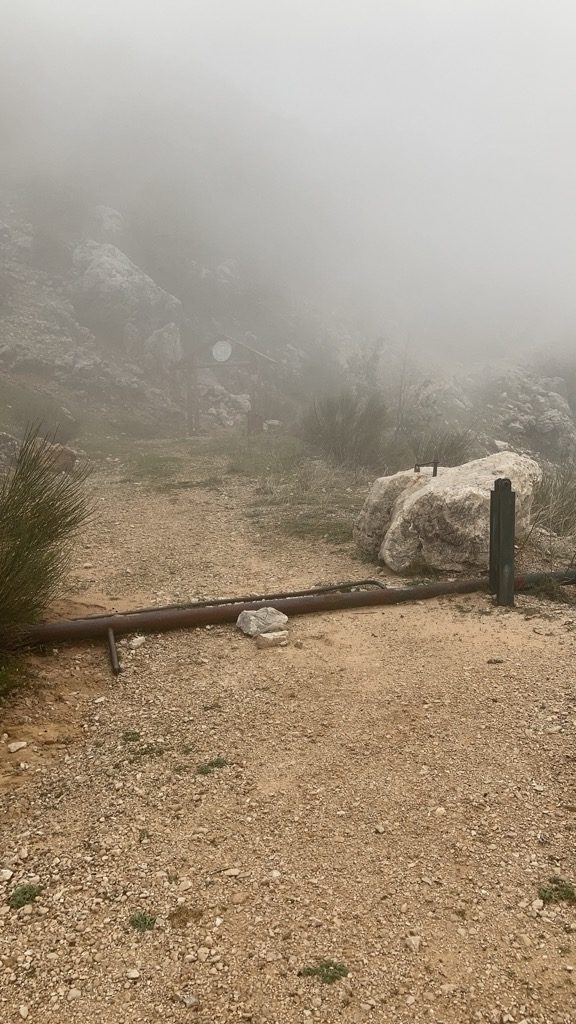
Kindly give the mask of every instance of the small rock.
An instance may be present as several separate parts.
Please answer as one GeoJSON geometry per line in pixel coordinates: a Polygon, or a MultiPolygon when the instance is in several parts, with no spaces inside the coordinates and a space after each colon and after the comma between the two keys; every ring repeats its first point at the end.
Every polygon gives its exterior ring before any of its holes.
{"type": "Polygon", "coordinates": [[[383,826],[379,825],[377,825],[374,830],[376,834],[377,834],[381,835],[385,833],[385,830],[383,826]]]}
{"type": "Polygon", "coordinates": [[[71,1001],[75,1001],[81,998],[82,992],[77,988],[74,987],[69,990],[67,997],[67,1000],[71,1002],[71,1001]]]}
{"type": "Polygon", "coordinates": [[[543,900],[539,899],[535,899],[531,904],[531,909],[535,911],[540,911],[544,908],[544,904],[543,900]]]}
{"type": "Polygon", "coordinates": [[[255,638],[256,646],[261,649],[266,649],[278,646],[287,646],[288,640],[288,633],[285,629],[280,631],[269,632],[261,634],[257,634],[255,638]]]}
{"type": "Polygon", "coordinates": [[[140,978],[140,971],[134,968],[132,969],[128,969],[126,973],[126,977],[131,980],[136,980],[140,978]]]}
{"type": "Polygon", "coordinates": [[[198,948],[197,953],[198,959],[201,961],[206,961],[210,954],[210,948],[202,946],[198,948]]]}
{"type": "Polygon", "coordinates": [[[198,1010],[200,1006],[200,1001],[198,996],[192,993],[186,993],[182,995],[182,1000],[185,1006],[190,1009],[198,1010]]]}
{"type": "Polygon", "coordinates": [[[302,640],[298,639],[294,641],[294,647],[298,649],[302,649],[304,648],[304,644],[302,640]]]}
{"type": "Polygon", "coordinates": [[[405,943],[407,947],[411,952],[418,953],[420,949],[422,941],[422,937],[419,935],[410,935],[405,938],[405,943]]]}
{"type": "Polygon", "coordinates": [[[9,753],[13,754],[21,750],[26,748],[28,745],[26,741],[15,741],[8,744],[7,748],[9,753]]]}
{"type": "Polygon", "coordinates": [[[2,869],[0,872],[0,882],[6,882],[10,881],[13,876],[14,872],[9,869],[2,869]]]}
{"type": "Polygon", "coordinates": [[[247,635],[254,636],[277,631],[284,630],[289,618],[283,613],[272,607],[266,607],[253,611],[244,611],[238,616],[237,623],[237,627],[247,635]]]}
{"type": "Polygon", "coordinates": [[[490,664],[503,664],[505,659],[497,657],[487,658],[487,663],[490,664]]]}
{"type": "Polygon", "coordinates": [[[27,1019],[29,1015],[29,1010],[27,1005],[23,1004],[19,1006],[19,1014],[22,1019],[27,1019]]]}
{"type": "Polygon", "coordinates": [[[231,868],[224,871],[223,874],[228,877],[238,877],[240,874],[240,869],[238,868],[231,868]]]}
{"type": "Polygon", "coordinates": [[[443,806],[439,806],[435,809],[435,813],[434,811],[436,817],[442,817],[446,815],[446,810],[443,806]]]}
{"type": "Polygon", "coordinates": [[[450,995],[457,991],[457,985],[450,983],[446,983],[440,986],[440,992],[444,995],[450,995]]]}
{"type": "Polygon", "coordinates": [[[129,647],[133,650],[135,650],[142,646],[146,641],[146,637],[141,635],[137,635],[131,639],[129,643],[129,647]]]}
{"type": "Polygon", "coordinates": [[[277,880],[281,878],[281,872],[276,869],[271,871],[271,877],[273,880],[277,880]]]}

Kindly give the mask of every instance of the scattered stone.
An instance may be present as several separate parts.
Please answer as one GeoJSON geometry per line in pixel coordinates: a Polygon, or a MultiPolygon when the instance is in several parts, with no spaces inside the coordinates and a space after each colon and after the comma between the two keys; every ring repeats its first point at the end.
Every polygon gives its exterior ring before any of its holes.
{"type": "Polygon", "coordinates": [[[23,749],[25,749],[28,745],[26,741],[15,741],[8,744],[7,748],[9,753],[13,754],[18,752],[23,749]]]}
{"type": "Polygon", "coordinates": [[[9,869],[2,869],[0,872],[0,882],[6,882],[10,881],[13,876],[14,872],[9,869]]]}
{"type": "Polygon", "coordinates": [[[539,899],[535,899],[531,904],[531,909],[535,911],[540,911],[544,908],[544,904],[543,900],[539,899]]]}
{"type": "Polygon", "coordinates": [[[238,877],[240,874],[240,869],[238,868],[231,868],[224,871],[223,874],[228,877],[238,877]]]}
{"type": "Polygon", "coordinates": [[[442,817],[446,815],[446,810],[443,806],[439,806],[435,809],[435,813],[434,811],[436,817],[442,817]]]}
{"type": "Polygon", "coordinates": [[[134,637],[129,641],[129,646],[133,651],[144,645],[146,641],[146,636],[138,635],[134,637]]]}
{"type": "Polygon", "coordinates": [[[255,611],[244,611],[238,616],[237,623],[237,627],[247,635],[254,636],[284,630],[289,618],[283,613],[272,607],[266,607],[255,611]]]}
{"type": "Polygon", "coordinates": [[[140,978],[140,971],[134,968],[128,969],[126,973],[126,977],[130,980],[136,980],[140,978]]]}
{"type": "Polygon", "coordinates": [[[27,1005],[23,1004],[19,1006],[19,1014],[22,1019],[27,1019],[29,1015],[29,1009],[27,1005]]]}
{"type": "Polygon", "coordinates": [[[192,993],[185,993],[182,997],[182,1001],[187,1008],[190,1009],[198,1010],[200,1006],[200,1000],[198,996],[192,993]]]}
{"type": "Polygon", "coordinates": [[[440,986],[440,990],[441,994],[446,995],[450,995],[456,992],[457,988],[455,984],[450,983],[446,983],[440,986]]]}
{"type": "Polygon", "coordinates": [[[385,828],[381,825],[377,825],[374,830],[376,834],[381,835],[385,833],[385,828]]]}
{"type": "Polygon", "coordinates": [[[499,657],[492,657],[487,659],[487,663],[490,664],[496,665],[497,664],[502,664],[504,663],[504,659],[499,657]]]}
{"type": "Polygon", "coordinates": [[[287,646],[288,640],[288,631],[284,630],[277,631],[260,634],[257,634],[255,638],[256,646],[261,649],[266,649],[279,646],[287,646]]]}
{"type": "Polygon", "coordinates": [[[422,937],[419,935],[408,935],[405,940],[405,944],[410,951],[414,953],[418,953],[420,949],[422,941],[422,937]]]}
{"type": "Polygon", "coordinates": [[[78,988],[74,987],[69,990],[67,997],[67,1000],[70,1002],[80,999],[82,995],[81,991],[78,988]]]}

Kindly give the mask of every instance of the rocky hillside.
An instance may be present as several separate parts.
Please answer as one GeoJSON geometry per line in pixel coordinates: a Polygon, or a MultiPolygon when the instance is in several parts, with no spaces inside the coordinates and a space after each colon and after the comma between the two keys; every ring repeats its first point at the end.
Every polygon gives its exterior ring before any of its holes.
{"type": "Polygon", "coordinates": [[[259,396],[263,416],[288,415],[303,375],[310,386],[313,363],[326,375],[321,360],[323,323],[317,313],[301,309],[250,281],[243,281],[234,260],[204,253],[204,261],[196,259],[193,245],[156,236],[146,223],[126,223],[120,212],[50,187],[4,191],[0,193],[0,393],[2,408],[0,427],[15,428],[34,417],[65,426],[64,432],[74,436],[109,429],[138,435],[181,432],[185,429],[190,356],[194,352],[201,365],[199,374],[201,411],[208,423],[230,425],[245,419],[254,390],[253,369],[202,367],[202,351],[219,338],[231,338],[267,354],[259,396]]]}

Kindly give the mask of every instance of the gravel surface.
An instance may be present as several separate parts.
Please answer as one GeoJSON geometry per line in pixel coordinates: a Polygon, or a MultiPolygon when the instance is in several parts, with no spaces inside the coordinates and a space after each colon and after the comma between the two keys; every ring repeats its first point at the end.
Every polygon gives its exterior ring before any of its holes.
{"type": "MultiPolygon", "coordinates": [[[[541,901],[539,891],[554,875],[576,882],[574,626],[569,608],[521,599],[515,612],[490,611],[486,597],[473,597],[291,619],[288,646],[263,650],[229,626],[121,642],[123,674],[112,679],[103,649],[89,645],[31,658],[34,683],[4,704],[0,767],[2,838],[0,846],[0,1022],[128,1024],[158,1020],[279,1024],[307,1021],[568,1024],[576,1019],[576,903],[541,901]],[[342,965],[332,985],[307,972],[325,960],[342,965]]],[[[367,575],[347,549],[256,533],[242,513],[252,494],[248,485],[232,478],[221,494],[200,488],[169,495],[124,482],[114,469],[97,480],[99,514],[76,556],[73,612],[317,584],[367,575]]]]}

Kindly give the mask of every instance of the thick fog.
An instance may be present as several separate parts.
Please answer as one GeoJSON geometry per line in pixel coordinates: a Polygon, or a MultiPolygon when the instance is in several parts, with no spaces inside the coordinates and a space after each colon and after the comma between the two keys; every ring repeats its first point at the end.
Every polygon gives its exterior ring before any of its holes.
{"type": "Polygon", "coordinates": [[[193,238],[198,247],[236,259],[245,272],[300,300],[337,312],[420,353],[439,348],[458,357],[571,342],[576,329],[576,135],[574,61],[576,49],[576,10],[569,0],[267,0],[104,0],[98,3],[3,0],[0,51],[2,139],[1,172],[6,182],[44,173],[94,193],[99,201],[148,216],[165,236],[193,238]]]}

